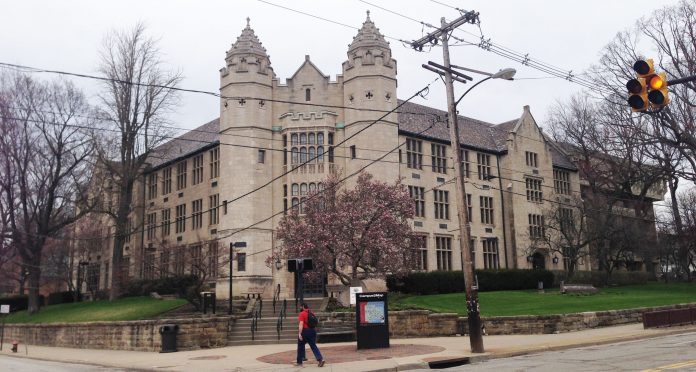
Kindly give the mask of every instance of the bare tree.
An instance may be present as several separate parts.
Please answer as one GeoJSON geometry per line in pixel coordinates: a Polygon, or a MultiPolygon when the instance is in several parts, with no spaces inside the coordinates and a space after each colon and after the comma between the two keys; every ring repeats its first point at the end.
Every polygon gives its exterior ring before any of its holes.
{"type": "Polygon", "coordinates": [[[0,120],[0,152],[3,164],[0,170],[0,197],[8,215],[6,219],[9,231],[9,236],[21,260],[22,272],[28,281],[29,297],[29,313],[38,312],[39,289],[42,271],[42,254],[47,241],[87,212],[90,206],[85,190],[89,175],[87,171],[93,147],[83,128],[90,126],[88,116],[90,108],[81,92],[68,82],[42,83],[24,75],[3,76],[0,92],[3,115],[0,120]]]}
{"type": "Polygon", "coordinates": [[[166,130],[163,125],[166,121],[166,116],[177,102],[175,89],[182,78],[178,72],[165,71],[155,40],[147,37],[144,25],[138,23],[132,30],[111,33],[105,38],[99,70],[107,80],[101,95],[101,109],[112,131],[114,123],[117,128],[115,135],[100,136],[98,150],[101,164],[113,180],[117,195],[115,207],[108,212],[112,218],[115,229],[112,252],[113,274],[110,298],[115,298],[119,294],[122,278],[123,247],[127,235],[138,226],[129,225],[129,218],[134,209],[143,207],[133,206],[134,186],[145,170],[148,157],[165,138],[166,130]]]}

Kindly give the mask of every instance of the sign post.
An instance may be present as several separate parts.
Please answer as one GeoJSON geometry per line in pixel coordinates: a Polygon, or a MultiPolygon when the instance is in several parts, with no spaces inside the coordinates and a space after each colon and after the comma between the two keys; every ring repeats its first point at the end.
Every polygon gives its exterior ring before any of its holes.
{"type": "Polygon", "coordinates": [[[388,305],[386,292],[367,292],[365,293],[355,293],[356,303],[356,323],[357,349],[390,348],[389,337],[388,305]]]}
{"type": "Polygon", "coordinates": [[[0,305],[0,317],[2,317],[2,325],[0,329],[0,351],[2,351],[2,349],[4,341],[4,336],[5,318],[6,314],[10,314],[10,305],[8,304],[6,305],[0,305]]]}

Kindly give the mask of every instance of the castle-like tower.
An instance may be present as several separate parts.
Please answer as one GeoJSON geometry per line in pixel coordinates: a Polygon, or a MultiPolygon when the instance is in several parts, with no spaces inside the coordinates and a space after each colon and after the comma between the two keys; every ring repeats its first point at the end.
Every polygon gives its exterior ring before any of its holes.
{"type": "MultiPolygon", "coordinates": [[[[284,269],[278,270],[266,260],[278,244],[273,232],[285,210],[302,207],[302,200],[332,172],[350,175],[384,154],[395,149],[398,143],[397,114],[388,112],[396,107],[396,62],[392,57],[389,45],[368,15],[366,20],[348,48],[347,58],[342,67],[343,74],[333,81],[313,64],[308,55],[295,73],[283,85],[273,72],[268,54],[247,21],[247,25],[225,56],[226,66],[221,69],[220,144],[221,173],[228,179],[219,186],[224,215],[218,233],[225,251],[232,242],[246,242],[246,247],[238,250],[244,258],[244,265],[234,263],[233,280],[235,293],[242,293],[250,288],[266,288],[265,297],[280,283],[282,291],[289,294],[294,288],[292,277],[284,269]]],[[[384,181],[393,182],[398,178],[399,169],[389,162],[399,161],[395,150],[382,161],[370,166],[368,170],[384,181]]],[[[221,278],[216,286],[219,296],[225,297],[229,288],[227,279],[221,278]]],[[[349,188],[357,176],[346,183],[349,188]]]]}

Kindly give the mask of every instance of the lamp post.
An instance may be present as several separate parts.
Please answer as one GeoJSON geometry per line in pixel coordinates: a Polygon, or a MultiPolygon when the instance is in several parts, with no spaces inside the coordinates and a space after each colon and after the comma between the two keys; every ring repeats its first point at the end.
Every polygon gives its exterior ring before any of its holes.
{"type": "Polygon", "coordinates": [[[460,98],[455,101],[453,81],[455,80],[464,83],[472,78],[453,70],[450,61],[448,42],[449,33],[445,31],[454,27],[442,18],[440,30],[444,30],[439,36],[442,42],[443,56],[443,66],[430,62],[426,69],[437,73],[444,77],[446,88],[448,108],[448,122],[450,133],[450,138],[455,166],[454,169],[457,180],[456,184],[456,195],[460,237],[460,247],[464,261],[463,266],[463,271],[467,304],[468,321],[471,350],[475,353],[484,353],[477,289],[474,284],[473,264],[471,260],[469,220],[468,210],[465,199],[466,189],[461,167],[462,162],[460,149],[459,132],[456,106],[473,88],[490,79],[500,79],[511,80],[516,72],[514,69],[508,68],[493,74],[454,66],[454,67],[488,76],[479,81],[464,92],[460,98]],[[429,68],[434,65],[437,69],[429,68]]]}
{"type": "Polygon", "coordinates": [[[228,304],[228,315],[232,315],[233,299],[233,266],[234,258],[233,254],[234,252],[234,248],[245,248],[248,243],[241,241],[239,242],[230,242],[229,253],[229,286],[228,297],[229,295],[228,304]]]}

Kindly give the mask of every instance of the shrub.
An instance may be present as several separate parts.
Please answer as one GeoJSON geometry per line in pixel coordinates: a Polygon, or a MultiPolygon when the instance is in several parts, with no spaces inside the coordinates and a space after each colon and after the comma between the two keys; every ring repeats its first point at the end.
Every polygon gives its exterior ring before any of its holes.
{"type": "Polygon", "coordinates": [[[52,305],[66,303],[70,303],[74,302],[75,297],[75,293],[72,291],[64,291],[58,292],[50,293],[47,298],[47,305],[52,305]]]}
{"type": "MultiPolygon", "coordinates": [[[[28,295],[16,295],[14,296],[0,298],[0,304],[6,305],[10,304],[10,312],[14,312],[18,311],[27,310],[28,308],[28,295]]],[[[39,299],[39,306],[41,307],[44,303],[44,296],[40,294],[39,299]]]]}
{"type": "Polygon", "coordinates": [[[176,295],[184,298],[189,287],[195,286],[198,280],[195,276],[186,275],[184,276],[176,276],[153,279],[140,279],[130,281],[127,285],[123,297],[145,296],[149,296],[151,292],[156,292],[161,295],[176,295]]]}
{"type": "Polygon", "coordinates": [[[561,280],[568,284],[591,284],[596,287],[602,287],[606,285],[604,284],[621,286],[626,285],[636,285],[645,284],[652,278],[652,274],[648,272],[632,271],[615,271],[607,278],[607,273],[604,271],[577,271],[571,279],[567,279],[565,271],[554,271],[554,284],[559,285],[561,280]]]}
{"type": "MultiPolygon", "coordinates": [[[[465,288],[462,271],[435,271],[433,272],[415,272],[400,276],[389,275],[386,280],[389,291],[405,293],[422,294],[429,294],[463,292],[465,288]]],[[[547,270],[536,270],[502,269],[500,270],[476,270],[475,274],[478,279],[479,291],[517,290],[522,289],[536,289],[540,281],[544,283],[544,289],[553,286],[554,274],[547,270]]]]}

